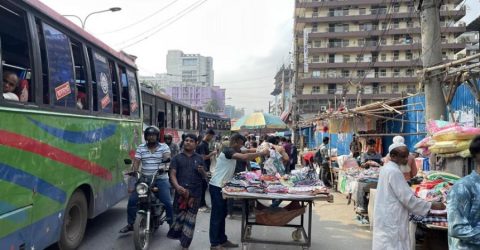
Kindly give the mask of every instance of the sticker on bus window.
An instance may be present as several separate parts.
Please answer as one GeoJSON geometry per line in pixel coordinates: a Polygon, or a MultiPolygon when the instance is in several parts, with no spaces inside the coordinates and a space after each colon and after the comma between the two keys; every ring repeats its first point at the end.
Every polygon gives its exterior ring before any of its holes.
{"type": "Polygon", "coordinates": [[[103,99],[102,97],[101,103],[102,109],[106,109],[104,108],[107,107],[109,105],[110,101],[110,99],[108,95],[106,95],[103,99]]]}
{"type": "Polygon", "coordinates": [[[68,82],[66,82],[62,84],[55,88],[56,99],[57,101],[72,93],[71,92],[70,83],[68,82]]]}
{"type": "Polygon", "coordinates": [[[102,90],[105,95],[108,95],[109,87],[109,82],[107,76],[104,72],[100,72],[100,85],[102,90]]]}

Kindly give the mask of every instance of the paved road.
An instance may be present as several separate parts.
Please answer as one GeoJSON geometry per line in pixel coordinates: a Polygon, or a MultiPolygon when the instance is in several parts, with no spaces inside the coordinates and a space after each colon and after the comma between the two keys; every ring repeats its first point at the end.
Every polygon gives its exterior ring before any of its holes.
{"type": "MultiPolygon", "coordinates": [[[[334,250],[352,249],[361,250],[366,250],[371,249],[371,234],[368,230],[369,226],[361,225],[354,221],[354,213],[351,205],[347,206],[345,197],[339,194],[335,194],[335,202],[332,204],[324,202],[316,202],[314,210],[312,233],[313,236],[311,249],[334,250]]],[[[130,250],[134,248],[133,243],[132,234],[122,235],[118,235],[118,230],[126,224],[126,199],[108,211],[88,223],[87,230],[84,240],[79,250],[107,250],[111,249],[120,250],[130,250]]],[[[195,250],[202,250],[209,249],[208,231],[210,214],[199,212],[197,219],[197,225],[193,241],[190,249],[195,250]]],[[[277,240],[284,239],[288,241],[292,240],[291,235],[292,229],[266,227],[253,227],[252,236],[264,239],[270,239],[277,240]]],[[[166,234],[169,226],[165,225],[158,231],[157,231],[153,240],[151,249],[162,250],[168,250],[181,249],[178,241],[167,239],[166,234]]],[[[231,241],[239,243],[240,239],[240,221],[237,217],[232,220],[227,218],[227,233],[231,241]]],[[[276,249],[281,250],[302,249],[298,247],[276,245],[251,244],[247,248],[252,250],[261,249],[276,249]]],[[[51,247],[47,250],[54,250],[56,247],[51,247]]]]}

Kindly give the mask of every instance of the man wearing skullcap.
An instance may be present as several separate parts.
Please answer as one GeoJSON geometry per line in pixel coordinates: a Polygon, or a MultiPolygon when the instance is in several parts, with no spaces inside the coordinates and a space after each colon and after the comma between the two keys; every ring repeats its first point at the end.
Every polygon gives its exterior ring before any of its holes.
{"type": "Polygon", "coordinates": [[[425,216],[429,213],[430,209],[437,210],[442,210],[446,208],[444,204],[436,202],[428,202],[416,197],[406,182],[399,166],[407,164],[409,152],[405,144],[400,141],[395,141],[389,148],[389,152],[391,160],[381,168],[374,207],[374,215],[373,250],[411,250],[409,231],[409,213],[425,216]]]}

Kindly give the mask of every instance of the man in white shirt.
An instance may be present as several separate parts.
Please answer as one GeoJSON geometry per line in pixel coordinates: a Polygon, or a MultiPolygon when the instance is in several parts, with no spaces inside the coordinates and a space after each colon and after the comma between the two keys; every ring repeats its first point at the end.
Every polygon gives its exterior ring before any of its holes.
{"type": "Polygon", "coordinates": [[[261,156],[269,154],[268,148],[258,153],[242,153],[242,148],[246,142],[246,138],[239,134],[233,134],[230,139],[230,143],[229,147],[225,147],[217,160],[215,171],[209,183],[209,191],[210,191],[212,207],[210,221],[209,238],[210,236],[211,249],[220,250],[226,248],[235,248],[239,246],[229,241],[225,233],[225,219],[228,213],[227,206],[227,201],[222,196],[222,188],[234,175],[235,168],[237,160],[249,161],[261,156]]]}
{"type": "Polygon", "coordinates": [[[404,143],[394,143],[389,148],[391,160],[381,168],[374,207],[374,213],[373,250],[411,250],[409,234],[409,213],[425,216],[429,213],[430,209],[437,210],[444,210],[446,205],[436,202],[431,203],[416,197],[405,180],[399,166],[407,164],[409,153],[408,149],[404,143]]]}
{"type": "Polygon", "coordinates": [[[19,79],[15,73],[9,71],[5,71],[3,74],[3,98],[7,100],[18,101],[20,101],[19,100],[18,96],[14,93],[13,93],[18,84],[19,79]]]}

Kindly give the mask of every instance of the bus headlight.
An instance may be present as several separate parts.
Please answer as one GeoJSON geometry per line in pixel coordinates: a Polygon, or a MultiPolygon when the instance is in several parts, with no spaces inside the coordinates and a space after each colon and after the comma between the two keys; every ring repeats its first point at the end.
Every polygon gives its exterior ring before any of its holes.
{"type": "Polygon", "coordinates": [[[148,187],[148,185],[144,183],[139,183],[136,187],[136,191],[139,195],[143,195],[147,193],[148,187]]]}

